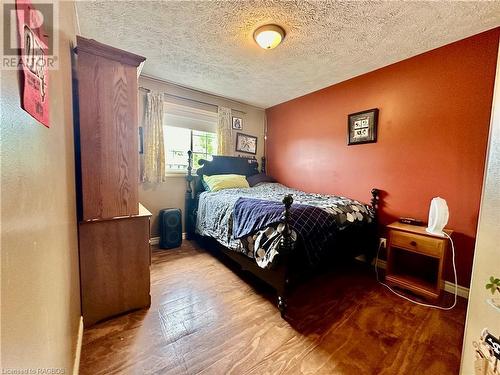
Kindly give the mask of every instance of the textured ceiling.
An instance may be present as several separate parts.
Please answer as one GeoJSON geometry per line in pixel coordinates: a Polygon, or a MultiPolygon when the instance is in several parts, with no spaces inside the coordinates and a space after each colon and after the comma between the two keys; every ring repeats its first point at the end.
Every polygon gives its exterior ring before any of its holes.
{"type": "Polygon", "coordinates": [[[265,108],[466,37],[500,25],[500,2],[365,2],[297,1],[289,2],[269,0],[265,1],[124,1],[76,2],[82,35],[148,57],[143,69],[144,74],[265,108]],[[268,23],[277,23],[286,30],[287,35],[283,43],[274,50],[266,51],[257,46],[252,35],[255,28],[268,23]]]}

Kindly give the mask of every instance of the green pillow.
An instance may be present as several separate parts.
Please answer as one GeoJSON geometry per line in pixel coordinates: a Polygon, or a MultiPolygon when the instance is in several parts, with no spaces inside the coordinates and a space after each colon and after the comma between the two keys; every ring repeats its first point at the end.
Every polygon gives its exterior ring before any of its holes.
{"type": "Polygon", "coordinates": [[[202,176],[204,183],[209,187],[208,191],[213,192],[219,191],[224,189],[237,188],[249,188],[249,185],[245,175],[227,174],[221,175],[214,175],[210,176],[204,175],[202,176]]]}

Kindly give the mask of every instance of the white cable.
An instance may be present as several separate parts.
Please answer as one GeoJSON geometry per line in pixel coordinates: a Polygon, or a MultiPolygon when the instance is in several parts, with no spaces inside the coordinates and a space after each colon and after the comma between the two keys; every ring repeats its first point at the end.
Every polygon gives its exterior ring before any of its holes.
{"type": "Polygon", "coordinates": [[[423,303],[413,300],[401,294],[394,290],[388,285],[384,283],[379,280],[378,269],[378,263],[381,244],[380,242],[378,248],[375,262],[375,266],[376,278],[378,282],[387,288],[392,292],[398,296],[413,303],[423,306],[433,308],[444,310],[451,310],[456,306],[457,302],[458,289],[457,278],[457,274],[455,260],[455,252],[453,240],[451,238],[447,233],[443,231],[443,234],[450,240],[452,249],[452,262],[454,274],[454,283],[455,287],[454,296],[454,301],[452,305],[448,307],[443,307],[435,305],[423,303]]]}

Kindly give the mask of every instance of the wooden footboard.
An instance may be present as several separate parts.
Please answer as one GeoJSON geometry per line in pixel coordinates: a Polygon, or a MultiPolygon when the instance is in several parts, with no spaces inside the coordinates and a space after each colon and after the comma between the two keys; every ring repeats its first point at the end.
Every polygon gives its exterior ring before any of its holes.
{"type": "MultiPolygon", "coordinates": [[[[278,301],[277,305],[282,317],[285,317],[288,304],[287,300],[292,282],[293,273],[297,271],[291,269],[289,260],[295,244],[291,236],[290,222],[291,214],[290,210],[293,203],[293,199],[292,195],[287,195],[283,198],[284,210],[282,220],[284,227],[283,235],[281,241],[279,251],[281,271],[283,275],[280,279],[283,283],[274,287],[278,294],[278,301]]],[[[372,188],[371,193],[372,197],[371,202],[371,208],[374,219],[369,228],[369,237],[364,241],[367,247],[365,254],[370,262],[378,244],[378,222],[377,218],[379,205],[380,189],[372,188]]]]}
{"type": "MultiPolygon", "coordinates": [[[[294,242],[291,237],[290,220],[291,215],[290,210],[293,203],[293,198],[291,194],[289,194],[284,197],[282,201],[284,205],[284,210],[282,218],[282,222],[284,225],[283,237],[282,237],[280,245],[279,254],[283,256],[289,254],[293,250],[294,242]]],[[[379,202],[379,198],[380,190],[373,188],[371,191],[372,196],[371,203],[371,209],[373,213],[374,220],[371,224],[371,234],[375,236],[374,240],[377,242],[377,227],[378,223],[377,218],[379,202]]]]}

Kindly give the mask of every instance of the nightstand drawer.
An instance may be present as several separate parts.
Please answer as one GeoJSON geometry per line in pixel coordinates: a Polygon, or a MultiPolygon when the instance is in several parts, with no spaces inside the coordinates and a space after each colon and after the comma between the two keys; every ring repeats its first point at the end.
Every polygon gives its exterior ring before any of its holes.
{"type": "Polygon", "coordinates": [[[443,248],[443,241],[436,240],[436,238],[419,235],[412,234],[399,231],[391,231],[391,246],[399,247],[410,251],[414,251],[419,253],[438,258],[442,256],[443,248]]]}

